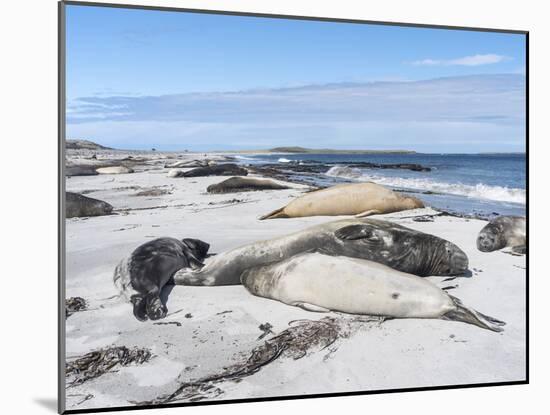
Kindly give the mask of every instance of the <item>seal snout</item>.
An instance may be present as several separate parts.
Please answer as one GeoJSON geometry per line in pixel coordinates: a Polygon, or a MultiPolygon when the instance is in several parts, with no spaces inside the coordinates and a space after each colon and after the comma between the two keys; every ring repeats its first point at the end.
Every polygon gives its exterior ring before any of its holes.
{"type": "Polygon", "coordinates": [[[449,264],[450,268],[449,273],[451,275],[455,275],[464,273],[468,269],[469,261],[467,255],[459,248],[455,245],[448,242],[446,248],[450,255],[449,260],[449,264]]]}
{"type": "Polygon", "coordinates": [[[483,233],[480,233],[477,239],[477,249],[483,252],[489,252],[493,250],[495,245],[495,237],[493,234],[489,233],[481,232],[483,233]]]}

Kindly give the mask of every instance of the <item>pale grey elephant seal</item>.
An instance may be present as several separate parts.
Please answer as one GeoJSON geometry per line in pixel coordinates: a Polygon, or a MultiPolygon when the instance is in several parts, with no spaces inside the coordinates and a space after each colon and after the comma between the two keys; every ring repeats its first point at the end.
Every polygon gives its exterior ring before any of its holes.
{"type": "Polygon", "coordinates": [[[96,199],[84,196],[76,193],[68,192],[65,193],[66,207],[66,218],[81,217],[99,216],[112,214],[113,206],[106,202],[96,199]]]}
{"type": "Polygon", "coordinates": [[[383,214],[424,207],[423,202],[416,198],[400,194],[374,183],[366,183],[342,184],[308,193],[295,199],[286,206],[261,217],[259,220],[279,218],[291,218],[313,216],[325,216],[354,215],[359,218],[375,214],[383,214]]]}
{"type": "Polygon", "coordinates": [[[127,174],[132,173],[135,171],[133,169],[125,166],[120,165],[122,166],[115,166],[101,167],[96,169],[97,173],[102,174],[127,174]]]}
{"type": "Polygon", "coordinates": [[[289,189],[289,187],[275,182],[271,180],[240,177],[232,177],[219,183],[208,186],[206,191],[209,193],[224,193],[243,192],[265,190],[276,190],[289,189]]]}
{"type": "Polygon", "coordinates": [[[519,216],[500,216],[490,221],[480,232],[477,238],[477,248],[483,252],[490,252],[508,247],[514,252],[522,254],[526,253],[526,218],[519,216]]]}
{"type": "Polygon", "coordinates": [[[185,267],[197,268],[203,266],[202,261],[206,256],[210,245],[197,239],[188,239],[179,240],[174,238],[164,237],[147,242],[134,250],[129,257],[122,260],[115,269],[114,276],[114,283],[119,290],[133,305],[133,311],[136,318],[142,322],[148,319],[155,320],[165,317],[167,310],[166,305],[160,300],[161,289],[169,282],[176,271],[185,267]]]}
{"type": "MultiPolygon", "coordinates": [[[[385,264],[395,269],[420,276],[439,275],[460,275],[468,269],[468,259],[462,250],[452,243],[438,237],[420,232],[389,222],[371,219],[350,218],[314,226],[295,233],[268,240],[251,243],[217,255],[211,259],[200,269],[182,268],[173,275],[174,284],[180,285],[211,286],[240,284],[242,273],[248,269],[280,262],[302,253],[317,252],[333,256],[345,256],[366,259],[385,264]]],[[[124,265],[124,260],[115,273],[115,278],[122,293],[132,286],[135,277],[124,265]]],[[[132,294],[124,294],[129,299],[132,294]]],[[[155,279],[151,284],[158,284],[155,279]]]]}
{"type": "Polygon", "coordinates": [[[398,271],[384,265],[368,260],[338,256],[329,256],[318,253],[306,253],[297,255],[283,261],[245,270],[241,276],[241,282],[252,294],[280,301],[289,305],[302,307],[307,310],[323,312],[334,311],[356,314],[376,315],[398,318],[428,318],[454,320],[464,322],[497,332],[502,331],[503,322],[466,307],[456,298],[451,296],[426,279],[398,271]]]}
{"type": "Polygon", "coordinates": [[[465,253],[453,243],[432,235],[413,230],[390,222],[371,219],[350,218],[326,223],[310,227],[300,231],[273,239],[251,243],[217,255],[207,262],[204,268],[197,271],[183,269],[174,274],[174,282],[179,285],[223,285],[240,284],[240,277],[243,271],[249,268],[278,262],[304,252],[319,252],[327,255],[352,257],[366,259],[381,263],[401,271],[421,276],[438,275],[461,275],[468,269],[468,259],[465,253]]]}

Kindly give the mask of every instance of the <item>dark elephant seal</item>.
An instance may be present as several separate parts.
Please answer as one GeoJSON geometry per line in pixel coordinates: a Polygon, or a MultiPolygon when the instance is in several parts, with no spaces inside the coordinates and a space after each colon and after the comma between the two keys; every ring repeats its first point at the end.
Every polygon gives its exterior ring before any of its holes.
{"type": "Polygon", "coordinates": [[[76,193],[68,192],[65,193],[66,201],[66,218],[98,216],[107,215],[112,214],[113,206],[106,202],[96,199],[84,196],[76,193]]]}
{"type": "Polygon", "coordinates": [[[65,175],[70,177],[73,176],[85,176],[96,175],[100,174],[96,171],[96,166],[66,166],[65,169],[65,175]]]}
{"type": "Polygon", "coordinates": [[[232,177],[219,183],[208,186],[206,191],[209,193],[224,193],[241,192],[265,190],[274,190],[289,189],[289,187],[275,182],[271,180],[251,178],[236,177],[232,177]]]}
{"type": "Polygon", "coordinates": [[[181,171],[176,175],[170,177],[192,177],[215,176],[245,176],[249,173],[246,169],[239,166],[235,164],[229,163],[221,164],[202,167],[198,167],[191,170],[185,172],[181,171]]]}
{"type": "Polygon", "coordinates": [[[304,253],[276,263],[247,269],[241,274],[241,282],[252,294],[280,301],[286,304],[303,308],[310,311],[326,312],[335,311],[353,314],[377,315],[398,318],[429,318],[461,321],[494,331],[502,331],[503,322],[466,307],[456,298],[451,296],[428,280],[414,275],[401,272],[382,264],[362,259],[339,256],[329,256],[318,253],[304,253]]]}
{"type": "MultiPolygon", "coordinates": [[[[240,284],[241,275],[247,269],[279,262],[305,252],[317,252],[333,256],[345,256],[366,259],[385,264],[395,269],[420,276],[439,275],[460,275],[468,269],[468,258],[462,250],[452,243],[438,237],[417,231],[389,222],[379,220],[351,218],[327,223],[310,227],[298,232],[272,239],[248,244],[215,256],[201,269],[182,268],[173,275],[173,282],[178,285],[211,286],[240,284]]],[[[122,290],[133,285],[134,275],[123,266],[115,272],[115,278],[125,282],[119,285],[122,290]]],[[[152,284],[157,284],[156,278],[152,284]]]]}
{"type": "Polygon", "coordinates": [[[508,247],[512,248],[512,251],[521,254],[526,253],[526,218],[519,216],[500,216],[490,221],[479,233],[477,240],[477,249],[483,252],[490,252],[508,247]]]}
{"type": "Polygon", "coordinates": [[[133,311],[136,318],[142,322],[148,319],[155,320],[165,317],[167,309],[160,298],[161,290],[170,280],[176,271],[185,267],[198,268],[203,266],[202,261],[206,256],[210,245],[197,239],[187,239],[179,240],[174,238],[164,237],[147,242],[135,249],[128,258],[123,259],[116,267],[114,273],[114,283],[119,290],[133,305],[133,311]]]}

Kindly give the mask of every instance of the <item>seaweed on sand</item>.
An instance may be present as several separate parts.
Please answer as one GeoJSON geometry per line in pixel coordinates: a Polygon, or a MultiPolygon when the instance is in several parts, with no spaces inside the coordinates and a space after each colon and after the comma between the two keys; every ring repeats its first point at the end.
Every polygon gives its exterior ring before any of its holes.
{"type": "Polygon", "coordinates": [[[203,377],[193,381],[181,382],[175,391],[169,394],[162,395],[150,401],[137,402],[133,401],[131,403],[142,405],[155,405],[184,400],[196,401],[208,397],[212,398],[224,392],[214,384],[226,381],[233,381],[237,382],[256,373],[263,367],[282,357],[291,358],[295,360],[303,358],[313,349],[322,350],[329,348],[337,339],[349,337],[351,323],[372,322],[381,322],[385,319],[381,317],[369,317],[363,316],[350,319],[345,318],[327,317],[317,321],[309,320],[298,320],[290,322],[290,327],[273,337],[267,340],[261,345],[252,350],[246,360],[226,368],[221,373],[203,377]]]}
{"type": "Polygon", "coordinates": [[[65,300],[66,319],[67,318],[73,314],[73,313],[81,311],[86,310],[87,306],[86,300],[84,298],[80,297],[71,297],[65,300]]]}
{"type": "Polygon", "coordinates": [[[106,373],[110,372],[115,366],[127,366],[133,363],[140,364],[147,362],[151,359],[152,355],[151,350],[136,348],[130,349],[124,346],[113,346],[93,351],[81,356],[66,362],[65,376],[73,378],[67,384],[68,387],[79,385],[87,381],[101,376],[106,373]]]}

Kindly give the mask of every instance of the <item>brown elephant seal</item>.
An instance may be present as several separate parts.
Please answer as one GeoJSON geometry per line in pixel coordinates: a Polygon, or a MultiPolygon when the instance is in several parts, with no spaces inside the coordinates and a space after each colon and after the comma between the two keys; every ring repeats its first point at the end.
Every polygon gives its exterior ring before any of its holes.
{"type": "Polygon", "coordinates": [[[65,193],[66,201],[66,218],[98,216],[108,215],[112,213],[113,206],[106,202],[96,199],[84,196],[76,193],[67,192],[65,193]]]}
{"type": "Polygon", "coordinates": [[[508,247],[512,249],[513,252],[521,254],[526,253],[526,218],[519,216],[500,216],[490,221],[479,233],[477,240],[477,249],[483,252],[490,252],[508,247]]]}
{"type": "Polygon", "coordinates": [[[423,202],[416,198],[400,194],[377,184],[368,182],[338,185],[308,193],[295,199],[284,207],[263,216],[259,219],[289,218],[313,216],[325,216],[354,215],[359,218],[375,214],[383,214],[424,207],[423,202]]]}
{"type": "Polygon", "coordinates": [[[226,193],[241,192],[265,190],[276,190],[289,189],[289,187],[275,182],[271,180],[239,177],[232,177],[219,183],[208,186],[206,191],[209,193],[226,193]]]}
{"type": "Polygon", "coordinates": [[[176,271],[185,267],[197,268],[203,266],[202,261],[206,256],[210,245],[197,239],[188,239],[179,240],[174,238],[164,237],[144,243],[133,251],[129,257],[122,260],[115,269],[113,278],[115,285],[119,290],[133,305],[133,311],[136,318],[142,322],[148,319],[155,320],[165,317],[167,310],[166,306],[160,299],[161,290],[170,280],[176,271]]]}
{"type": "Polygon", "coordinates": [[[398,318],[427,318],[452,320],[464,322],[497,332],[502,331],[501,327],[505,323],[464,306],[457,298],[451,296],[428,280],[414,275],[401,272],[379,263],[362,259],[337,256],[329,256],[318,253],[304,253],[279,262],[245,270],[241,276],[241,282],[251,293],[258,296],[277,300],[289,305],[302,307],[307,310],[322,312],[335,311],[353,314],[377,315],[398,318]]]}

